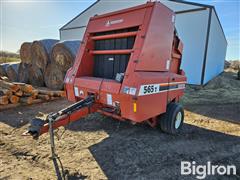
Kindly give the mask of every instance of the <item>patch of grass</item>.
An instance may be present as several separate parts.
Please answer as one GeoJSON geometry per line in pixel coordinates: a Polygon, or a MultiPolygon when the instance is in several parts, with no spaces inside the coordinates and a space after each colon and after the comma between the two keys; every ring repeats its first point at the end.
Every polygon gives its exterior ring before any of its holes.
{"type": "Polygon", "coordinates": [[[0,57],[0,64],[5,63],[16,62],[20,62],[20,58],[12,57],[0,57]]]}
{"type": "Polygon", "coordinates": [[[5,63],[18,62],[20,61],[20,57],[18,53],[16,53],[5,51],[0,51],[0,64],[5,63]]]}

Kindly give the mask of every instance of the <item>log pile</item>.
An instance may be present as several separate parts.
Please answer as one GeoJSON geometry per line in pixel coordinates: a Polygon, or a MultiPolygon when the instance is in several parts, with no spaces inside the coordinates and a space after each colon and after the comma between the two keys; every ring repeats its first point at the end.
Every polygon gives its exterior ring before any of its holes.
{"type": "Polygon", "coordinates": [[[46,101],[54,100],[58,97],[64,97],[66,96],[65,91],[56,91],[46,90],[36,89],[32,87],[34,86],[24,83],[12,82],[8,82],[4,80],[3,81],[1,77],[0,82],[0,110],[9,108],[10,107],[15,107],[24,104],[26,105],[31,104],[38,103],[46,101]]]}
{"type": "Polygon", "coordinates": [[[26,42],[21,45],[20,54],[21,62],[12,64],[8,63],[0,65],[0,76],[6,76],[10,81],[14,82],[18,82],[30,84],[34,86],[41,87],[45,86],[53,90],[62,90],[64,87],[64,78],[66,74],[68,69],[72,67],[78,51],[80,47],[81,42],[77,40],[59,42],[58,40],[50,39],[41,40],[32,42],[26,42]]]}

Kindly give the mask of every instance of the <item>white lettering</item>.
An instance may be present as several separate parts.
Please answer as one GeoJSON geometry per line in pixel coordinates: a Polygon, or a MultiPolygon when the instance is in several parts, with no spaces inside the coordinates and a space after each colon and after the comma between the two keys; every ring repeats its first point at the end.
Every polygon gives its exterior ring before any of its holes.
{"type": "Polygon", "coordinates": [[[230,165],[228,166],[227,167],[227,174],[231,175],[230,174],[236,175],[236,166],[234,165],[230,165]],[[232,168],[232,172],[231,174],[231,170],[232,168]]]}
{"type": "Polygon", "coordinates": [[[186,161],[182,161],[184,162],[181,162],[181,174],[183,175],[187,175],[191,174],[191,163],[186,161]]]}
{"type": "Polygon", "coordinates": [[[192,175],[196,176],[197,179],[204,179],[208,176],[221,175],[236,175],[237,170],[235,165],[225,165],[227,166],[221,165],[212,165],[211,162],[207,162],[207,164],[205,165],[196,165],[198,164],[194,161],[190,162],[186,161],[182,161],[181,164],[181,175],[192,175]]]}
{"type": "Polygon", "coordinates": [[[226,174],[227,170],[226,167],[222,166],[220,166],[217,168],[217,172],[219,175],[223,175],[226,174]]]}
{"type": "Polygon", "coordinates": [[[207,174],[206,173],[206,166],[204,165],[199,165],[196,167],[196,171],[197,175],[196,178],[200,179],[204,179],[205,178],[207,174]]]}

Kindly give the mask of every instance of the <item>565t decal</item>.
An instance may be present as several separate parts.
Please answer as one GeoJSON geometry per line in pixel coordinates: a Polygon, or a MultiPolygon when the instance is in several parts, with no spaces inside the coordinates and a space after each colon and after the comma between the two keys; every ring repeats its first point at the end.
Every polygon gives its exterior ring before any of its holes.
{"type": "Polygon", "coordinates": [[[160,85],[158,84],[151,84],[149,85],[142,85],[140,88],[139,92],[139,96],[144,95],[153,94],[161,92],[160,91],[160,85]]]}
{"type": "Polygon", "coordinates": [[[167,91],[171,91],[176,90],[185,89],[185,83],[187,82],[171,82],[167,84],[166,83],[160,84],[155,84],[141,85],[140,87],[138,96],[142,96],[147,95],[154,94],[167,91]]]}

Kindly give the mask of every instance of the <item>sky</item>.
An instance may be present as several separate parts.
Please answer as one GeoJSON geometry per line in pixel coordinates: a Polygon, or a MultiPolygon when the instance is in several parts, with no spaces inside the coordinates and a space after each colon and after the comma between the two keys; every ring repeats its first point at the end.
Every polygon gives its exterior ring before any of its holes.
{"type": "MultiPolygon", "coordinates": [[[[59,29],[65,24],[73,18],[92,4],[96,0],[25,0],[0,0],[0,50],[6,50],[12,52],[17,52],[20,48],[22,42],[23,42],[49,38],[55,39],[59,39],[59,29]]],[[[231,60],[240,59],[240,0],[187,0],[190,1],[205,4],[214,5],[218,14],[220,20],[227,38],[228,44],[226,59],[231,60]]]]}

